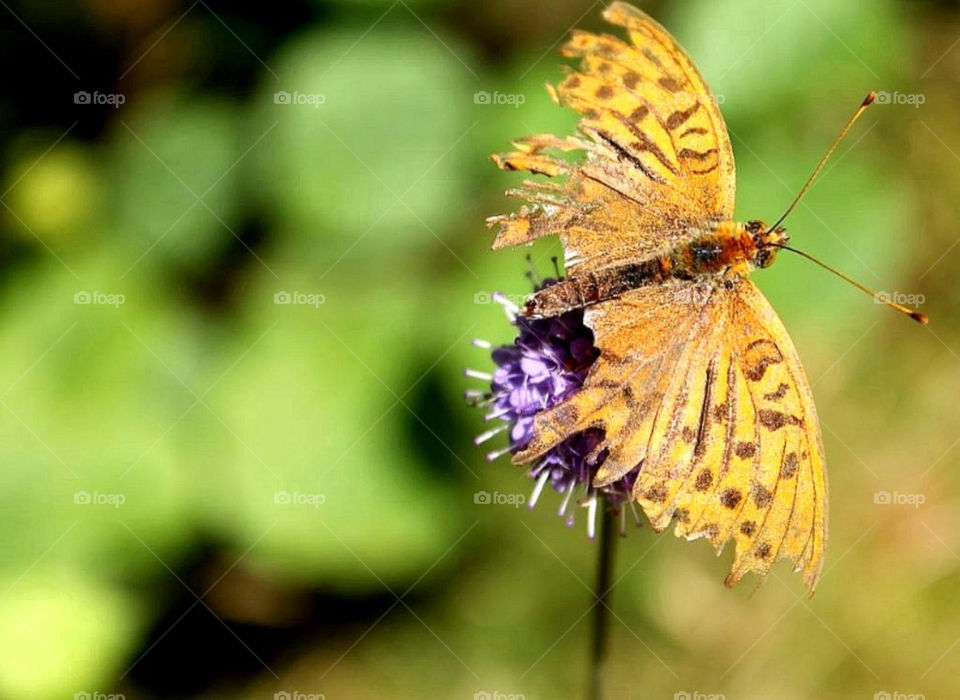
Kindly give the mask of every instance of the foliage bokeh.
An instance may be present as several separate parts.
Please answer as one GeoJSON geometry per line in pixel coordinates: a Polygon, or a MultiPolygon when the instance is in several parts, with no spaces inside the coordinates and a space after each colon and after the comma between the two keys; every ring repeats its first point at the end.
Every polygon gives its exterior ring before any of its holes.
{"type": "MultiPolygon", "coordinates": [[[[536,511],[475,503],[474,493],[525,491],[524,475],[505,463],[486,464],[470,441],[481,421],[461,403],[462,367],[490,365],[470,337],[508,343],[511,333],[489,291],[526,292],[524,252],[490,253],[483,217],[516,206],[501,194],[520,177],[498,172],[486,157],[524,133],[571,130],[575,119],[552,104],[541,85],[560,76],[557,44],[572,26],[600,28],[600,6],[577,1],[465,3],[322,0],[278,6],[157,0],[145,3],[10,4],[4,31],[9,82],[1,114],[4,188],[0,245],[0,461],[0,696],[42,698],[111,691],[132,696],[268,697],[279,691],[358,697],[466,697],[483,690],[537,697],[577,695],[583,682],[594,545],[559,523],[549,493],[536,511]],[[124,95],[121,107],[75,103],[79,91],[124,95]],[[477,92],[523,96],[521,105],[477,103],[477,92]],[[323,96],[314,105],[278,102],[280,93],[323,96]],[[122,303],[76,303],[79,294],[122,296],[122,303]],[[300,294],[306,303],[276,304],[282,293],[300,294]]],[[[812,380],[823,424],[831,481],[831,544],[820,592],[809,602],[791,572],[778,568],[762,588],[723,589],[724,566],[705,546],[640,529],[621,542],[611,682],[616,697],[657,697],[696,691],[740,698],[868,697],[879,691],[955,696],[960,579],[955,388],[960,377],[954,225],[960,134],[955,117],[960,15],[950,3],[811,0],[695,0],[645,5],[682,41],[720,97],[738,161],[738,218],[776,218],[863,94],[872,89],[924,96],[924,104],[874,106],[788,224],[795,243],[877,288],[924,296],[931,330],[916,327],[801,260],[786,256],[756,277],[789,327],[812,380]],[[921,507],[876,503],[880,492],[923,495],[921,507]]],[[[546,241],[531,252],[545,273],[558,246],[546,241]]]]}

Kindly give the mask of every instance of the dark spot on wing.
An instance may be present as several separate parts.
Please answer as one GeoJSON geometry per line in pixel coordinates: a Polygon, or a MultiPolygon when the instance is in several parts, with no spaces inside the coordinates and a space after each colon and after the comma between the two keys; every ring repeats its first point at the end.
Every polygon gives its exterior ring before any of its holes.
{"type": "Polygon", "coordinates": [[[769,557],[771,553],[772,549],[770,544],[766,542],[762,542],[757,545],[756,552],[760,558],[765,559],[769,557]]]}
{"type": "Polygon", "coordinates": [[[753,521],[744,521],[740,526],[740,532],[746,536],[749,537],[753,535],[756,529],[756,523],[753,521]]]}
{"type": "Polygon", "coordinates": [[[665,483],[660,483],[648,489],[644,495],[648,499],[654,502],[661,503],[665,501],[667,496],[667,488],[665,483]]]}
{"type": "Polygon", "coordinates": [[[782,399],[786,395],[789,390],[789,386],[785,383],[781,383],[775,392],[768,393],[764,394],[763,398],[767,400],[776,401],[782,399]]]}
{"type": "Polygon", "coordinates": [[[752,381],[758,381],[763,378],[768,366],[783,362],[783,357],[779,349],[774,342],[765,338],[751,342],[744,350],[744,374],[752,381]]]}
{"type": "Polygon", "coordinates": [[[632,89],[638,84],[640,80],[640,76],[636,73],[632,71],[628,71],[628,72],[624,74],[622,80],[624,84],[627,88],[632,89]]]}
{"type": "Polygon", "coordinates": [[[725,422],[727,418],[729,407],[728,403],[725,401],[718,404],[714,407],[714,418],[716,422],[721,423],[725,422]]]}
{"type": "Polygon", "coordinates": [[[596,90],[595,95],[598,99],[606,100],[613,96],[613,89],[607,85],[603,85],[596,90]]]}
{"type": "Polygon", "coordinates": [[[799,462],[796,452],[792,452],[787,454],[781,466],[781,476],[786,479],[792,478],[796,473],[798,468],[799,462]]]}
{"type": "Polygon", "coordinates": [[[679,92],[683,87],[671,76],[663,76],[658,79],[657,83],[667,90],[673,93],[679,92]]]}
{"type": "Polygon", "coordinates": [[[695,113],[700,109],[700,102],[695,102],[691,107],[686,110],[678,111],[673,112],[666,120],[666,125],[669,130],[673,130],[675,129],[684,123],[695,113]]]}
{"type": "Polygon", "coordinates": [[[761,509],[768,507],[772,500],[772,493],[759,483],[755,483],[752,488],[752,496],[755,503],[761,509]]]}
{"type": "Polygon", "coordinates": [[[720,499],[723,506],[729,509],[733,509],[739,504],[742,499],[742,495],[739,490],[732,488],[727,488],[722,494],[720,499]]]}
{"type": "Polygon", "coordinates": [[[769,409],[763,409],[758,412],[758,419],[761,425],[772,432],[780,429],[787,425],[799,425],[803,422],[799,418],[777,411],[769,409]]]}
{"type": "Polygon", "coordinates": [[[699,491],[704,491],[710,487],[713,482],[713,477],[712,472],[708,469],[703,469],[698,475],[695,484],[695,488],[699,491]]]}
{"type": "Polygon", "coordinates": [[[662,62],[658,56],[648,47],[644,47],[642,50],[643,55],[655,65],[658,67],[662,67],[662,62]]]}
{"type": "Polygon", "coordinates": [[[746,459],[751,458],[757,453],[757,445],[754,443],[741,441],[737,443],[734,449],[736,455],[741,458],[746,459]]]}

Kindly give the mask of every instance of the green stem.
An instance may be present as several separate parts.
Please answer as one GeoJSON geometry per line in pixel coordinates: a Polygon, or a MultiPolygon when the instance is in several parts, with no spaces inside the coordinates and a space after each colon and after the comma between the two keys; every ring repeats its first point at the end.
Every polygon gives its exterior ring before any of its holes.
{"type": "Polygon", "coordinates": [[[588,694],[588,700],[602,700],[608,651],[609,602],[614,566],[615,545],[617,538],[618,519],[616,514],[606,511],[601,500],[601,507],[604,511],[601,517],[601,525],[595,593],[596,600],[594,609],[590,665],[590,674],[588,694]]]}

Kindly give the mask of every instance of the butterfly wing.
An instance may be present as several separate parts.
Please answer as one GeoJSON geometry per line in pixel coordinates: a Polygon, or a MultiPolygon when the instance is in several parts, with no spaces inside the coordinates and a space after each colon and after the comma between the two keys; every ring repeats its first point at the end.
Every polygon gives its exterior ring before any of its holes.
{"type": "Polygon", "coordinates": [[[819,575],[826,538],[826,487],[823,449],[811,391],[792,343],[773,309],[751,281],[736,274],[719,281],[677,282],[639,289],[587,309],[585,319],[601,352],[580,392],[564,403],[535,417],[533,442],[514,458],[520,464],[533,459],[589,426],[604,428],[605,440],[596,450],[609,452],[593,484],[606,485],[641,464],[633,494],[657,531],[676,523],[675,534],[692,539],[705,537],[720,551],[729,539],[735,542],[734,565],[725,582],[732,587],[749,571],[766,574],[777,559],[791,559],[812,593],[819,575]]]}
{"type": "Polygon", "coordinates": [[[515,142],[516,151],[494,156],[494,161],[504,170],[521,170],[562,180],[541,182],[528,181],[508,194],[532,203],[512,215],[491,217],[487,223],[501,225],[493,248],[529,243],[542,236],[559,234],[564,243],[568,271],[605,267],[638,257],[648,257],[687,238],[692,227],[732,218],[735,188],[735,169],[730,141],[721,115],[693,61],[661,25],[639,10],[621,2],[613,2],[602,14],[607,21],[628,30],[629,42],[613,36],[576,31],[562,50],[566,56],[580,58],[580,70],[570,70],[564,81],[550,91],[555,100],[582,115],[577,136],[562,139],[551,135],[534,135],[515,142]],[[581,150],[585,155],[578,164],[560,155],[581,150]]]}

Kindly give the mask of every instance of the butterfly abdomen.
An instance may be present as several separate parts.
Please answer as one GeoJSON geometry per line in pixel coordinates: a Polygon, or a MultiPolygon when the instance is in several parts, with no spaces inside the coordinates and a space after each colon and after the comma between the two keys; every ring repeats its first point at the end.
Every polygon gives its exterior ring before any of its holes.
{"type": "Polygon", "coordinates": [[[741,223],[724,222],[661,256],[593,271],[574,274],[567,279],[542,289],[528,300],[525,311],[530,317],[548,317],[617,297],[630,290],[650,285],[665,283],[671,280],[689,280],[715,275],[752,259],[756,248],[753,239],[741,223]]]}

